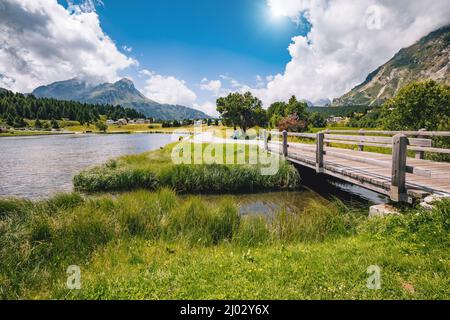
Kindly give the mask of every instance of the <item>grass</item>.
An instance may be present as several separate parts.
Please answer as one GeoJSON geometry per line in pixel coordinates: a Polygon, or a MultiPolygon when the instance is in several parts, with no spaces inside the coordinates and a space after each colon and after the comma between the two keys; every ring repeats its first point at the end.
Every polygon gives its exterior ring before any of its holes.
{"type": "MultiPolygon", "coordinates": [[[[169,187],[180,193],[232,193],[242,191],[248,192],[274,190],[290,190],[295,189],[299,186],[300,180],[299,174],[293,166],[278,158],[279,162],[279,170],[273,175],[262,175],[262,170],[268,166],[261,164],[250,164],[250,147],[235,146],[229,154],[237,164],[238,159],[247,164],[237,165],[206,164],[202,159],[198,164],[187,164],[175,165],[172,160],[172,153],[179,144],[173,144],[159,150],[138,155],[126,156],[111,161],[102,166],[89,169],[77,175],[74,179],[74,185],[77,190],[84,192],[95,192],[126,191],[140,189],[153,190],[160,187],[169,187]]],[[[223,159],[224,163],[227,156],[226,147],[222,145],[216,145],[224,151],[223,159]]],[[[185,141],[185,145],[193,151],[197,147],[185,141]]],[[[212,146],[206,145],[197,145],[204,151],[212,146]]],[[[188,159],[194,161],[194,151],[188,159]]],[[[271,159],[276,159],[273,155],[271,159]]]]}
{"type": "Polygon", "coordinates": [[[192,196],[180,198],[171,190],[163,189],[157,192],[139,191],[115,196],[82,198],[79,194],[60,195],[49,200],[34,202],[22,200],[0,200],[0,297],[4,299],[444,299],[448,299],[450,292],[448,286],[449,266],[448,261],[450,202],[443,202],[432,212],[413,210],[400,216],[369,220],[365,215],[351,210],[338,202],[315,204],[301,212],[279,213],[271,220],[258,216],[241,217],[232,197],[226,197],[216,203],[210,203],[199,197],[192,196]],[[78,265],[82,271],[82,289],[77,291],[66,290],[66,268],[71,265],[78,265]],[[367,267],[378,264],[382,271],[382,290],[367,290],[367,267]]]}

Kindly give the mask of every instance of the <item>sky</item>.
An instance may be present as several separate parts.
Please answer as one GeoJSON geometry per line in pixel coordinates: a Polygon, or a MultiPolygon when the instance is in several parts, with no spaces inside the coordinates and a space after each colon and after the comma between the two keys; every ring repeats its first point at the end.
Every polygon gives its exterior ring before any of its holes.
{"type": "Polygon", "coordinates": [[[250,91],[261,99],[266,107],[275,101],[286,100],[292,95],[314,102],[338,97],[363,81],[369,73],[387,61],[401,48],[411,45],[429,32],[450,23],[450,8],[448,0],[358,0],[147,0],[0,0],[0,87],[22,92],[30,92],[38,86],[76,77],[92,83],[113,82],[123,77],[130,78],[147,97],[158,102],[186,105],[216,115],[215,102],[218,97],[237,91],[250,91]]]}

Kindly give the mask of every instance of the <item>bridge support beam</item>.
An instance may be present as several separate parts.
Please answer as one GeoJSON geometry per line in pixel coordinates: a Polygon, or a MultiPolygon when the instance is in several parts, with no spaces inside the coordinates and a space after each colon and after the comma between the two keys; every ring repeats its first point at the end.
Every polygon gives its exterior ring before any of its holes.
{"type": "Polygon", "coordinates": [[[316,169],[317,173],[323,173],[324,171],[324,142],[325,134],[322,132],[317,134],[316,143],[317,143],[316,152],[316,169]]]}
{"type": "Polygon", "coordinates": [[[392,168],[392,175],[390,196],[392,201],[399,202],[407,202],[408,199],[406,187],[406,173],[407,169],[406,165],[407,159],[407,149],[409,142],[408,137],[403,134],[399,134],[393,137],[393,143],[392,168]]]}

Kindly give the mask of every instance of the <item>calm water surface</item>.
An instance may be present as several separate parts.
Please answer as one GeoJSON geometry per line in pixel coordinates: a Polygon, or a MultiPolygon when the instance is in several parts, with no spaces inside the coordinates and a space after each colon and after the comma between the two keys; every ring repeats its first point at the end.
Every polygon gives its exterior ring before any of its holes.
{"type": "Polygon", "coordinates": [[[73,191],[72,179],[78,172],[91,166],[103,163],[109,159],[129,154],[135,154],[157,149],[177,140],[178,136],[159,134],[134,134],[130,135],[74,135],[35,137],[16,137],[0,138],[0,197],[23,197],[36,199],[50,196],[56,193],[73,191]]]}
{"type": "MultiPolygon", "coordinates": [[[[300,191],[290,192],[274,192],[250,194],[231,195],[225,196],[232,198],[239,208],[240,214],[244,216],[257,215],[272,217],[276,214],[282,211],[291,212],[301,212],[316,203],[326,204],[328,201],[321,195],[306,188],[300,191]]],[[[220,195],[205,195],[201,198],[214,204],[219,203],[224,196],[220,195]]]]}

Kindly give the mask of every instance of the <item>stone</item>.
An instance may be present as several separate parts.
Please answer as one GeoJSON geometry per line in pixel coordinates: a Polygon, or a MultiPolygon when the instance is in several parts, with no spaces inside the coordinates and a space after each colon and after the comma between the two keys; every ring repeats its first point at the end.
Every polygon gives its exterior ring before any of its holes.
{"type": "Polygon", "coordinates": [[[449,198],[448,197],[440,195],[431,195],[424,198],[423,202],[425,202],[427,204],[432,204],[438,201],[440,201],[445,198],[449,198]]]}
{"type": "Polygon", "coordinates": [[[431,211],[432,210],[435,208],[434,204],[439,201],[444,200],[442,199],[447,199],[450,197],[446,196],[433,194],[435,195],[426,196],[420,204],[421,208],[431,211]]]}
{"type": "Polygon", "coordinates": [[[369,217],[373,218],[374,217],[382,217],[392,215],[399,215],[400,213],[396,208],[390,205],[386,204],[382,204],[378,205],[375,205],[371,207],[370,208],[369,217]]]}
{"type": "Polygon", "coordinates": [[[426,210],[428,211],[432,211],[434,208],[434,206],[425,202],[421,202],[420,205],[421,208],[426,210]]]}

